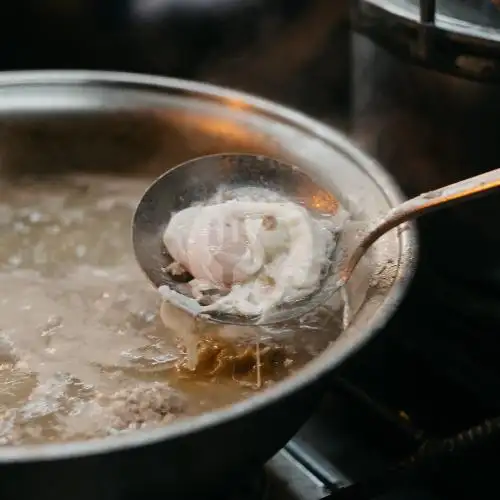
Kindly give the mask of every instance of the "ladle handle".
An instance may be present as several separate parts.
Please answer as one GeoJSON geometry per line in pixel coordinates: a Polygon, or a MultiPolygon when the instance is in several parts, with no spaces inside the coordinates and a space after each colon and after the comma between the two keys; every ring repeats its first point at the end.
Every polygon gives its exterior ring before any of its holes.
{"type": "Polygon", "coordinates": [[[368,233],[364,237],[349,259],[343,273],[344,279],[348,279],[352,273],[359,261],[370,247],[376,241],[387,232],[401,224],[433,210],[455,203],[459,203],[488,193],[495,189],[500,188],[500,168],[487,172],[420,195],[405,202],[394,208],[368,233]]]}

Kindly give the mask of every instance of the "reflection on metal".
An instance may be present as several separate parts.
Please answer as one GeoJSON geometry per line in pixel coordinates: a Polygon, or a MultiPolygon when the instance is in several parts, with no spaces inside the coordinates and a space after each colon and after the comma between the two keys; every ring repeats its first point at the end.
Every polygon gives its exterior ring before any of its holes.
{"type": "Polygon", "coordinates": [[[316,194],[312,196],[310,201],[311,207],[323,213],[328,214],[334,214],[337,212],[339,205],[338,201],[330,194],[323,191],[316,194]]]}

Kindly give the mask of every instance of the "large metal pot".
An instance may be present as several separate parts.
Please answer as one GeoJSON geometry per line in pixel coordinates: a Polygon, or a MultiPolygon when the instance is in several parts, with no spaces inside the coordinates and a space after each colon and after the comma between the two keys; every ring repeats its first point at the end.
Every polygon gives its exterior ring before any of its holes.
{"type": "MultiPolygon", "coordinates": [[[[42,173],[47,171],[92,170],[154,176],[183,160],[203,154],[232,151],[244,151],[271,155],[299,165],[322,177],[346,204],[356,199],[361,203],[360,218],[375,217],[402,201],[400,191],[380,167],[333,130],[296,112],[250,96],[207,85],[171,79],[124,74],[81,72],[4,73],[0,78],[0,174],[7,175],[22,172],[42,173]]],[[[294,376],[238,404],[156,430],[86,442],[0,448],[0,498],[33,498],[113,499],[161,492],[165,495],[201,495],[206,498],[220,486],[261,465],[286,443],[306,419],[321,394],[321,382],[331,371],[375,334],[397,307],[413,271],[415,242],[413,228],[409,225],[383,238],[373,251],[378,272],[385,267],[383,280],[373,279],[366,302],[358,311],[348,329],[323,353],[294,376]]]]}

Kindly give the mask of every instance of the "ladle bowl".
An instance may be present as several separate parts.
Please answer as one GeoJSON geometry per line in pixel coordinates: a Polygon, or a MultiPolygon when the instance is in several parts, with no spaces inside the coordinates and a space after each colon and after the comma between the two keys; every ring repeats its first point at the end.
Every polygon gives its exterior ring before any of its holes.
{"type": "MultiPolygon", "coordinates": [[[[193,315],[201,315],[212,322],[243,325],[270,324],[299,317],[315,307],[309,297],[298,301],[281,304],[262,322],[260,316],[244,316],[215,312],[205,313],[197,301],[189,297],[189,286],[176,280],[165,270],[173,261],[163,245],[163,234],[173,214],[188,207],[209,201],[221,189],[228,193],[238,189],[251,187],[264,188],[277,194],[281,197],[299,204],[314,212],[322,215],[335,214],[339,203],[334,195],[321,187],[311,176],[294,166],[265,156],[246,154],[220,154],[200,157],[181,164],[169,170],[153,182],[145,193],[137,207],[133,220],[133,245],[137,261],[145,274],[155,287],[173,291],[167,295],[170,301],[193,315]]],[[[326,273],[326,278],[322,281],[321,288],[328,286],[328,280],[332,278],[332,273],[326,273]]]]}

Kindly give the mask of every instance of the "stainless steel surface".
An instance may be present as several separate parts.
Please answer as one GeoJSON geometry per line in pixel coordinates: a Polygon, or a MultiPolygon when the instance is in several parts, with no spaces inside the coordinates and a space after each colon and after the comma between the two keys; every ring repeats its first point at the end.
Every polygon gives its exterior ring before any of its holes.
{"type": "MultiPolygon", "coordinates": [[[[104,172],[153,178],[177,164],[197,156],[229,151],[268,155],[316,173],[329,183],[335,181],[337,198],[361,220],[371,220],[401,203],[403,198],[398,188],[379,166],[336,131],[302,114],[261,99],[213,86],[173,79],[101,72],[20,72],[0,75],[0,148],[2,152],[1,174],[6,176],[60,174],[78,171],[104,172]]],[[[379,265],[385,269],[384,278],[373,277],[368,297],[345,332],[322,354],[293,376],[238,404],[150,431],[86,442],[0,448],[0,466],[7,469],[0,486],[0,494],[7,499],[14,491],[24,498],[36,498],[42,488],[53,498],[64,498],[71,487],[73,498],[117,498],[124,490],[141,491],[162,488],[170,490],[212,488],[243,468],[264,462],[285,444],[305,419],[318,393],[319,382],[346,358],[357,350],[381,328],[400,303],[413,272],[416,247],[414,229],[406,224],[401,231],[387,234],[374,247],[379,265]],[[57,473],[62,481],[45,481],[57,473]],[[108,480],[106,491],[102,489],[102,480],[108,480]]]]}
{"type": "Polygon", "coordinates": [[[500,80],[499,50],[500,32],[500,12],[491,0],[476,0],[472,2],[463,2],[457,0],[356,0],[353,4],[351,21],[354,30],[369,37],[405,62],[414,61],[419,65],[447,74],[471,80],[498,84],[500,80]]]}
{"type": "Polygon", "coordinates": [[[330,191],[336,185],[326,178],[313,179],[314,170],[304,171],[295,166],[260,155],[236,154],[222,154],[197,158],[174,167],[154,181],[140,201],[133,218],[132,233],[134,250],[138,263],[146,275],[156,287],[167,286],[171,291],[171,302],[191,314],[214,322],[243,325],[266,325],[295,319],[304,315],[327,301],[335,291],[334,285],[335,275],[329,270],[320,287],[313,295],[297,301],[285,303],[266,314],[265,321],[260,315],[248,316],[207,311],[190,295],[188,286],[175,280],[165,269],[173,260],[164,251],[163,234],[173,214],[194,204],[206,202],[222,187],[228,190],[249,187],[258,187],[266,189],[322,215],[334,214],[337,208],[337,201],[330,191]],[[317,207],[319,199],[322,205],[317,207]]]}
{"type": "MultiPolygon", "coordinates": [[[[448,30],[457,34],[478,36],[481,29],[483,37],[490,37],[499,41],[500,34],[498,31],[500,16],[497,8],[491,0],[475,0],[467,2],[463,2],[459,0],[436,0],[436,9],[435,22],[437,27],[444,30],[448,30]]],[[[394,14],[405,18],[412,21],[420,21],[420,11],[423,0],[364,0],[366,3],[378,6],[394,14]]]]}
{"type": "MultiPolygon", "coordinates": [[[[283,449],[270,460],[266,465],[266,471],[268,476],[269,488],[267,494],[267,500],[319,500],[325,497],[329,492],[328,484],[312,470],[305,465],[301,460],[296,458],[289,450],[283,449]]],[[[331,484],[342,484],[340,474],[337,482],[335,478],[331,478],[336,482],[331,484]]]]}

